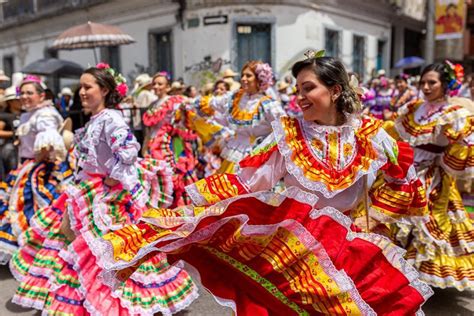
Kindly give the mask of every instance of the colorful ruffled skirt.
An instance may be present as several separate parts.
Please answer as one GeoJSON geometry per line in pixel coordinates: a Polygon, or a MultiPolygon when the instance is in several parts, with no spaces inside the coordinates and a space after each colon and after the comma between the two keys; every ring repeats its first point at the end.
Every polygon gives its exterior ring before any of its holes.
{"type": "Polygon", "coordinates": [[[168,264],[165,255],[155,257],[143,263],[129,280],[112,289],[101,281],[102,268],[101,260],[93,246],[93,242],[104,234],[135,222],[148,205],[165,206],[170,204],[172,188],[171,171],[165,163],[158,163],[153,160],[143,160],[139,169],[141,185],[137,190],[125,191],[120,184],[114,187],[104,185],[102,177],[94,176],[76,185],[68,186],[65,192],[51,207],[43,209],[34,219],[35,224],[28,231],[45,237],[40,247],[32,246],[36,251],[31,265],[22,258],[32,255],[29,247],[22,247],[18,253],[14,262],[27,263],[11,268],[18,269],[22,281],[12,301],[27,307],[43,309],[45,313],[53,315],[123,315],[134,314],[151,315],[160,312],[166,315],[177,312],[190,304],[198,295],[196,286],[184,270],[168,264]],[[72,229],[76,235],[76,239],[69,243],[59,231],[64,213],[68,214],[72,229]]]}
{"type": "Polygon", "coordinates": [[[194,183],[197,179],[195,171],[198,162],[197,157],[197,136],[193,132],[177,128],[170,125],[165,125],[160,128],[149,141],[148,146],[148,156],[152,158],[168,162],[173,170],[173,200],[172,207],[189,204],[192,202],[185,190],[185,186],[194,183]]]}
{"type": "Polygon", "coordinates": [[[141,222],[110,233],[94,242],[107,271],[103,276],[109,282],[127,279],[142,262],[154,254],[160,255],[166,252],[169,261],[181,266],[187,264],[188,271],[208,289],[220,304],[230,307],[240,315],[415,315],[432,292],[429,286],[419,281],[417,272],[402,257],[404,252],[384,237],[373,234],[356,233],[351,226],[351,220],[333,208],[315,209],[308,203],[317,201],[313,195],[292,188],[283,194],[263,192],[239,196],[208,207],[184,207],[172,210],[166,209],[151,209],[143,215],[141,222]]]}
{"type": "Polygon", "coordinates": [[[30,221],[39,209],[50,205],[61,193],[64,185],[68,180],[72,178],[72,170],[68,161],[56,164],[52,163],[37,163],[32,160],[28,160],[23,163],[15,170],[11,172],[7,178],[6,182],[1,184],[0,191],[0,264],[7,264],[13,254],[18,248],[18,244],[22,245],[22,241],[18,239],[22,233],[26,231],[30,225],[30,221]]]}
{"type": "Polygon", "coordinates": [[[407,250],[407,258],[419,271],[421,279],[433,286],[442,288],[454,287],[459,290],[474,289],[474,222],[467,212],[454,178],[435,164],[417,173],[425,185],[428,198],[428,205],[430,213],[430,220],[426,223],[420,222],[413,226],[400,225],[396,237],[407,250]]]}

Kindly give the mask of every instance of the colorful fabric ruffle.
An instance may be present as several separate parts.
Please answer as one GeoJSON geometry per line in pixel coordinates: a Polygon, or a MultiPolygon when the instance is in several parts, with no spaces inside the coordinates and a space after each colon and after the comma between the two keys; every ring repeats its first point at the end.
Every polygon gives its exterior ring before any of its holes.
{"type": "Polygon", "coordinates": [[[415,270],[402,259],[403,252],[388,240],[378,235],[357,233],[351,229],[351,220],[332,207],[316,209],[311,206],[318,198],[293,187],[283,194],[263,192],[239,196],[208,207],[186,207],[175,209],[151,209],[143,215],[142,222],[105,235],[102,240],[97,239],[95,249],[99,249],[108,273],[103,276],[107,279],[126,279],[140,262],[154,254],[166,253],[171,261],[178,262],[182,260],[191,266],[205,287],[210,290],[220,304],[231,307],[240,315],[377,315],[415,315],[432,292],[429,286],[419,281],[415,270]]]}
{"type": "MultiPolygon", "coordinates": [[[[90,244],[105,233],[135,222],[146,208],[153,205],[157,207],[170,205],[172,188],[171,169],[164,163],[146,159],[141,161],[139,170],[140,188],[130,192],[124,190],[121,184],[111,188],[105,185],[102,177],[92,175],[89,180],[67,187],[65,192],[52,207],[45,209],[34,218],[37,225],[31,227],[38,230],[40,235],[49,230],[40,249],[36,254],[14,298],[14,302],[27,307],[43,309],[46,314],[77,315],[103,315],[107,314],[120,315],[138,314],[152,315],[158,312],[169,315],[187,307],[197,296],[197,288],[186,272],[182,269],[167,264],[166,256],[156,257],[144,263],[130,279],[114,290],[100,281],[102,269],[96,253],[90,244]],[[78,237],[67,246],[59,230],[64,212],[68,212],[71,227],[78,237]]],[[[23,247],[19,253],[28,252],[23,247]]]]}
{"type": "MultiPolygon", "coordinates": [[[[408,260],[416,266],[420,273],[421,279],[433,286],[442,288],[454,287],[460,290],[474,290],[474,223],[465,209],[454,178],[446,173],[441,168],[426,174],[425,183],[431,183],[435,177],[441,177],[439,183],[430,190],[429,198],[430,220],[426,223],[418,223],[411,231],[412,241],[408,246],[408,260]]],[[[402,230],[411,229],[402,226],[402,230]]]]}
{"type": "Polygon", "coordinates": [[[0,208],[0,263],[7,264],[12,255],[18,248],[18,242],[21,246],[22,241],[18,239],[22,233],[26,231],[30,225],[30,219],[35,215],[38,210],[51,204],[61,193],[64,185],[72,177],[72,171],[68,161],[60,163],[36,163],[32,160],[27,160],[20,167],[9,175],[7,182],[1,189],[0,208]]]}
{"type": "Polygon", "coordinates": [[[426,104],[421,100],[416,100],[407,105],[401,116],[392,127],[392,132],[410,143],[415,149],[418,176],[425,187],[428,201],[429,221],[414,223],[410,225],[399,224],[397,228],[393,230],[395,239],[407,248],[407,258],[419,270],[421,279],[433,286],[442,288],[454,287],[460,290],[474,290],[474,223],[463,203],[457,182],[461,179],[469,184],[474,176],[473,170],[474,162],[474,132],[474,119],[468,110],[459,105],[447,103],[423,117],[417,111],[425,110],[426,104]]]}
{"type": "Polygon", "coordinates": [[[61,266],[58,260],[59,251],[67,245],[66,237],[60,232],[60,227],[63,215],[66,208],[67,194],[62,194],[52,205],[38,211],[31,221],[31,227],[25,232],[26,242],[13,256],[10,262],[10,269],[17,280],[21,283],[14,296],[12,302],[24,307],[42,310],[47,299],[50,289],[50,279],[53,275],[55,271],[59,270],[61,266]],[[38,236],[41,238],[33,238],[30,236],[38,236]]]}
{"type": "Polygon", "coordinates": [[[173,170],[173,185],[174,189],[173,193],[174,197],[173,205],[182,205],[190,202],[184,190],[185,186],[197,180],[195,173],[195,168],[198,162],[195,151],[197,136],[191,129],[192,124],[192,120],[187,113],[183,115],[182,111],[179,105],[185,101],[182,97],[170,96],[161,106],[148,111],[144,114],[143,118],[144,124],[156,130],[152,132],[153,137],[149,141],[147,145],[147,157],[167,162],[173,170]]]}

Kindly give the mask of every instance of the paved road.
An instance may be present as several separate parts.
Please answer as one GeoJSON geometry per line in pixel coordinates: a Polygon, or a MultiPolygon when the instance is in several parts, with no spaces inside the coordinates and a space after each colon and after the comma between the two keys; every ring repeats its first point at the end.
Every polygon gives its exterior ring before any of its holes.
{"type": "MultiPolygon", "coordinates": [[[[474,292],[460,292],[451,290],[436,290],[434,296],[428,301],[423,309],[427,316],[469,316],[474,315],[474,292]]],[[[39,316],[42,314],[34,310],[24,309],[10,302],[10,300],[16,289],[17,283],[11,275],[7,267],[0,266],[0,316],[18,315],[33,316],[39,316]]],[[[201,297],[189,308],[178,315],[195,316],[213,315],[232,316],[231,310],[220,306],[216,303],[208,293],[201,291],[201,297]]]]}

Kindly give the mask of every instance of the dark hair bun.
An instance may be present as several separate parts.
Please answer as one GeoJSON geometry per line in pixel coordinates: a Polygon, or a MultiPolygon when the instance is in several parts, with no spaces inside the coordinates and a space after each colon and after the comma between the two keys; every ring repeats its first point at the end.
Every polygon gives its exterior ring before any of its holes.
{"type": "Polygon", "coordinates": [[[106,107],[111,108],[115,108],[123,99],[123,98],[119,93],[118,91],[114,89],[114,90],[109,92],[106,97],[105,99],[105,103],[106,107]]]}

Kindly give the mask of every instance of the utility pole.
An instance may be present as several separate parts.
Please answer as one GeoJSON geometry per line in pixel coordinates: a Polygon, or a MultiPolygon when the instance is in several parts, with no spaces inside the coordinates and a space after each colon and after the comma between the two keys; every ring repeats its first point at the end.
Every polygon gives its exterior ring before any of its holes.
{"type": "Polygon", "coordinates": [[[427,64],[430,64],[434,62],[435,40],[435,0],[426,0],[426,29],[425,52],[425,59],[427,64]]]}

